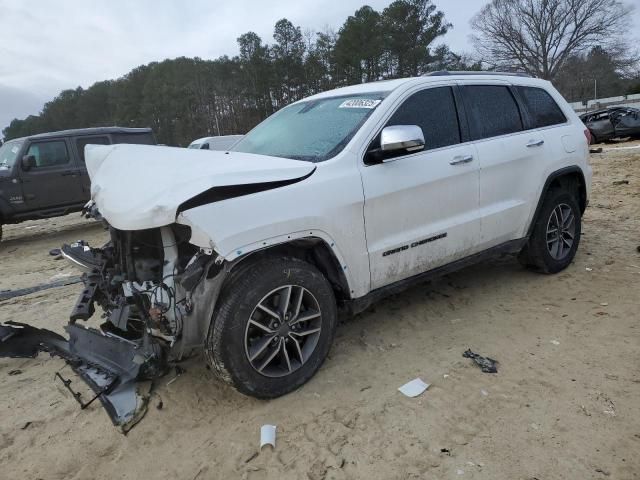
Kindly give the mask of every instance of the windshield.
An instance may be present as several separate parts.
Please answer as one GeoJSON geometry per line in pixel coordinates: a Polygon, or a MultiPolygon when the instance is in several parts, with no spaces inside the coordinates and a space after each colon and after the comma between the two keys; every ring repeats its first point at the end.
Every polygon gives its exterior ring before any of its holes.
{"type": "Polygon", "coordinates": [[[16,160],[22,146],[23,141],[11,141],[6,143],[0,147],[0,169],[10,170],[13,166],[16,160]]]}
{"type": "Polygon", "coordinates": [[[202,144],[191,143],[187,148],[190,149],[200,149],[202,145],[202,144]]]}
{"type": "Polygon", "coordinates": [[[231,150],[241,152],[273,156],[315,162],[326,160],[338,154],[345,146],[384,98],[384,93],[369,93],[365,95],[333,97],[297,103],[284,108],[261,123],[240,140],[231,150]]]}

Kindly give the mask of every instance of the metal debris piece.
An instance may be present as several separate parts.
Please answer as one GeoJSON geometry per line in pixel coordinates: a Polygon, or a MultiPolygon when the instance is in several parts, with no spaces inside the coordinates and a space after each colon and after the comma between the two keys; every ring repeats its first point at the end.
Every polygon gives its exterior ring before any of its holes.
{"type": "Polygon", "coordinates": [[[145,346],[107,336],[96,330],[71,324],[66,327],[69,336],[69,340],[49,330],[36,328],[25,324],[10,321],[0,325],[0,357],[23,358],[33,358],[40,352],[46,352],[63,358],[76,374],[86,382],[94,393],[93,397],[85,401],[80,393],[72,388],[72,381],[58,374],[55,378],[61,381],[83,409],[96,400],[100,401],[115,425],[120,427],[125,434],[143,418],[146,413],[151,389],[151,381],[146,391],[143,380],[165,374],[151,350],[145,350],[145,346]]]}
{"type": "Polygon", "coordinates": [[[470,348],[463,353],[463,357],[472,359],[481,369],[485,373],[497,373],[497,361],[492,359],[488,357],[484,357],[471,351],[470,348]]]}
{"type": "Polygon", "coordinates": [[[35,358],[40,351],[46,351],[51,347],[62,347],[68,342],[63,337],[54,332],[49,330],[36,328],[29,325],[11,321],[0,324],[0,357],[19,358],[35,358]]]}

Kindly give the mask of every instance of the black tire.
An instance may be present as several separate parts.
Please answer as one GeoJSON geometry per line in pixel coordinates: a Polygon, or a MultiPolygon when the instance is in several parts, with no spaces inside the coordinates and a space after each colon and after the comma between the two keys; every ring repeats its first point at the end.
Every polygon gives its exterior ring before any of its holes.
{"type": "MultiPolygon", "coordinates": [[[[563,188],[554,188],[547,193],[540,211],[535,221],[532,233],[527,243],[520,253],[518,258],[523,265],[543,273],[556,273],[566,268],[572,261],[579,245],[581,234],[581,211],[575,197],[575,192],[563,188]],[[553,248],[548,245],[547,228],[553,222],[552,217],[558,208],[564,209],[569,208],[574,220],[573,239],[570,247],[561,242],[565,250],[560,258],[554,258],[553,248]]],[[[559,253],[556,249],[554,253],[559,253]]]]}
{"type": "MultiPolygon", "coordinates": [[[[242,393],[259,398],[274,398],[289,393],[304,384],[314,375],[328,355],[334,336],[337,323],[337,308],[333,291],[328,281],[314,266],[297,258],[283,257],[267,257],[241,267],[237,273],[233,272],[223,290],[212,319],[205,348],[206,357],[214,372],[219,378],[233,386],[242,393]],[[255,322],[248,324],[250,319],[266,324],[273,318],[263,312],[257,305],[270,299],[269,295],[281,295],[273,292],[287,291],[288,285],[293,286],[293,296],[296,291],[304,292],[306,303],[315,301],[321,317],[313,320],[320,329],[318,334],[313,333],[315,343],[309,347],[305,356],[300,348],[292,352],[295,338],[307,340],[312,336],[290,338],[295,332],[281,336],[281,331],[274,337],[283,342],[291,342],[281,347],[290,352],[290,356],[280,350],[269,367],[272,375],[284,372],[281,376],[268,376],[266,367],[261,374],[249,358],[251,348],[259,341],[249,337],[250,329],[254,329],[255,322]],[[295,360],[297,369],[290,371],[295,360]],[[300,357],[293,358],[299,352],[300,357]]],[[[263,357],[253,361],[257,364],[271,355],[267,352],[263,357]]],[[[271,335],[258,329],[257,335],[263,334],[265,339],[271,335]]],[[[299,318],[304,318],[303,314],[314,310],[300,311],[299,318]]],[[[267,349],[277,349],[269,342],[267,349]]],[[[289,304],[294,311],[293,300],[289,304]]],[[[285,326],[283,320],[280,330],[285,326]]],[[[306,348],[303,342],[302,349],[306,348]]]]}

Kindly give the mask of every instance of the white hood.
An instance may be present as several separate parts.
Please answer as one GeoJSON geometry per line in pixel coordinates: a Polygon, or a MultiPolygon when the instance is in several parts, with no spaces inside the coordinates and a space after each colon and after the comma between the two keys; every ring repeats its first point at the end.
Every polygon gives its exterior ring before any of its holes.
{"type": "Polygon", "coordinates": [[[106,146],[87,146],[86,151],[86,165],[91,181],[92,197],[103,217],[114,227],[121,230],[136,230],[164,226],[175,222],[178,207],[184,202],[213,187],[293,180],[309,175],[315,168],[314,163],[245,153],[186,149],[161,146],[131,145],[122,144],[106,146]]]}

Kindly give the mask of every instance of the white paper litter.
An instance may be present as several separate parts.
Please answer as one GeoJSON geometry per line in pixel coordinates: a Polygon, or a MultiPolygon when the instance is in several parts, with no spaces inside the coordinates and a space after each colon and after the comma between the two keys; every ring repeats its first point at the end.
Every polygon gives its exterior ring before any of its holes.
{"type": "Polygon", "coordinates": [[[426,383],[419,378],[417,378],[409,382],[398,388],[398,390],[406,396],[412,398],[418,396],[428,389],[430,385],[426,383]]]}
{"type": "Polygon", "coordinates": [[[261,426],[260,445],[260,450],[266,445],[271,445],[275,450],[276,429],[276,425],[266,425],[261,426]]]}
{"type": "Polygon", "coordinates": [[[585,270],[589,272],[593,271],[593,269],[589,267],[586,267],[585,270]]]}
{"type": "Polygon", "coordinates": [[[560,343],[559,341],[555,340],[550,340],[550,343],[554,345],[559,345],[560,343]]]}

